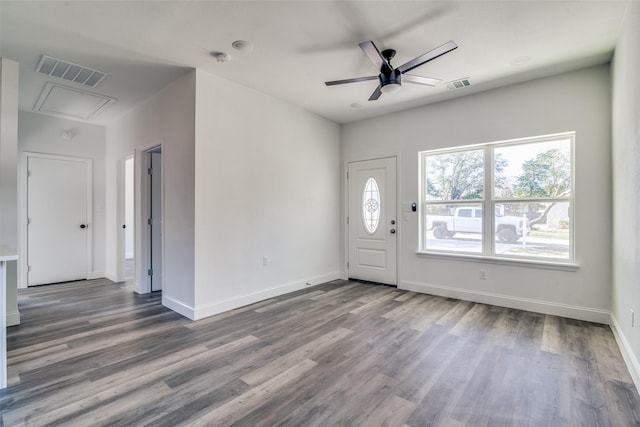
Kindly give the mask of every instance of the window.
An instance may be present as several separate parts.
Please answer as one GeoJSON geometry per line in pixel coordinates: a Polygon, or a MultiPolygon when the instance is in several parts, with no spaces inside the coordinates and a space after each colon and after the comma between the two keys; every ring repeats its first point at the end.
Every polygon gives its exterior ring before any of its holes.
{"type": "Polygon", "coordinates": [[[363,213],[363,221],[369,234],[374,234],[378,227],[380,214],[380,194],[378,185],[376,181],[373,177],[370,177],[365,184],[362,197],[363,213]]]}
{"type": "Polygon", "coordinates": [[[573,261],[573,149],[575,134],[571,133],[492,143],[448,150],[425,151],[420,153],[420,196],[421,200],[420,251],[476,255],[530,260],[573,261]],[[493,212],[495,215],[483,215],[483,211],[493,212]]]}

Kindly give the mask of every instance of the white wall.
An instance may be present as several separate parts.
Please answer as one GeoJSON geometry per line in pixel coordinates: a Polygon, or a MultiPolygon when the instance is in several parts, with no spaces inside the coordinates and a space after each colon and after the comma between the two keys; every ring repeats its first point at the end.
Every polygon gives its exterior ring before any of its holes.
{"type": "MultiPolygon", "coordinates": [[[[18,132],[18,145],[19,155],[18,160],[19,180],[24,190],[25,173],[22,169],[22,153],[29,152],[74,157],[88,158],[92,160],[92,213],[90,230],[92,234],[92,271],[89,278],[105,277],[105,128],[102,126],[68,120],[22,111],[19,113],[18,132]],[[61,137],[61,131],[72,129],[75,135],[72,139],[66,140],[61,137]]],[[[23,221],[27,214],[20,214],[20,230],[24,227],[23,221]]],[[[20,274],[20,287],[26,287],[25,281],[20,274]]]]}
{"type": "MultiPolygon", "coordinates": [[[[0,244],[8,247],[10,251],[17,253],[18,248],[17,215],[18,200],[17,195],[17,138],[18,116],[18,95],[19,63],[0,57],[0,244]]],[[[6,262],[6,300],[7,326],[18,324],[20,320],[17,302],[17,261],[6,262]]]]}
{"type": "Polygon", "coordinates": [[[342,128],[343,158],[344,162],[399,154],[399,202],[418,202],[418,151],[571,131],[576,130],[576,212],[575,219],[577,272],[441,259],[417,255],[418,241],[418,213],[409,214],[409,221],[399,221],[399,287],[431,293],[603,322],[607,322],[611,299],[611,255],[610,77],[608,64],[596,67],[507,87],[407,111],[346,125],[342,128]],[[479,269],[486,270],[487,280],[479,280],[479,269]]]}
{"type": "Polygon", "coordinates": [[[338,125],[274,98],[198,70],[196,100],[196,236],[195,263],[196,301],[194,317],[199,318],[304,287],[307,282],[315,284],[340,277],[340,146],[338,125]],[[264,257],[268,257],[268,265],[264,265],[264,257]]]}
{"type": "Polygon", "coordinates": [[[184,314],[184,307],[194,307],[194,282],[193,278],[194,252],[194,148],[195,71],[191,71],[173,82],[122,117],[107,127],[107,241],[107,276],[113,280],[123,280],[123,271],[118,259],[124,257],[124,233],[121,227],[124,215],[123,198],[119,192],[125,193],[122,184],[123,161],[130,153],[135,155],[136,200],[135,213],[136,222],[135,239],[137,267],[135,284],[137,292],[149,292],[144,287],[146,280],[143,261],[147,255],[141,242],[141,188],[142,151],[162,144],[163,172],[163,219],[164,271],[163,304],[184,314]]]}
{"type": "Polygon", "coordinates": [[[17,149],[18,97],[18,86],[19,64],[5,58],[0,58],[0,110],[2,114],[0,118],[0,198],[2,202],[2,208],[0,212],[0,243],[17,250],[17,171],[16,167],[17,149]]]}
{"type": "Polygon", "coordinates": [[[613,288],[612,325],[636,385],[640,388],[640,226],[640,84],[638,80],[640,73],[640,3],[630,2],[621,37],[615,52],[613,64],[613,197],[614,219],[613,248],[613,288]],[[631,327],[631,310],[635,311],[635,326],[631,327]]]}

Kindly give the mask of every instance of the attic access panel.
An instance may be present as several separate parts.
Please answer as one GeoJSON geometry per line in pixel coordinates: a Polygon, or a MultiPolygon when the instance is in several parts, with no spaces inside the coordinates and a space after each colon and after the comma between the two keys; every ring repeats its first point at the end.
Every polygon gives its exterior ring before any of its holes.
{"type": "Polygon", "coordinates": [[[114,98],[78,89],[47,82],[39,98],[34,107],[34,111],[65,118],[90,120],[117,100],[114,98]]]}

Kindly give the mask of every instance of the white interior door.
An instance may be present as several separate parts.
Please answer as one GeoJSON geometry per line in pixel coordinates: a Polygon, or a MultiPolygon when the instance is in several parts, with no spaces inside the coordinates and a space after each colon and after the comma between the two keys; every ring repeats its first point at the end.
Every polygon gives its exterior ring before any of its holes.
{"type": "Polygon", "coordinates": [[[348,163],[348,204],[349,208],[348,223],[348,277],[393,285],[397,285],[397,248],[396,195],[396,157],[348,163]]]}
{"type": "Polygon", "coordinates": [[[123,225],[124,239],[124,276],[125,280],[133,280],[135,277],[135,247],[134,234],[135,230],[134,219],[134,185],[134,157],[130,156],[125,159],[124,164],[124,221],[123,225]]]}
{"type": "Polygon", "coordinates": [[[151,280],[151,291],[158,291],[162,289],[163,278],[162,275],[162,191],[161,182],[162,172],[161,151],[158,149],[150,153],[151,174],[150,179],[150,193],[151,197],[150,204],[151,211],[150,232],[151,239],[150,252],[151,258],[150,263],[152,272],[150,276],[151,280]]]}
{"type": "Polygon", "coordinates": [[[28,282],[29,286],[51,283],[86,279],[88,269],[89,199],[89,161],[38,157],[28,157],[27,162],[28,169],[27,188],[27,242],[28,282]]]}

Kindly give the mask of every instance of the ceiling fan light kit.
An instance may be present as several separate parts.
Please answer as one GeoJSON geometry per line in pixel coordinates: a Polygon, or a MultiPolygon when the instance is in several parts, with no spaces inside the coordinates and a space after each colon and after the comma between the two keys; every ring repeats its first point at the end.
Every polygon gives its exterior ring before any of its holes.
{"type": "Polygon", "coordinates": [[[380,90],[383,93],[389,93],[389,94],[398,92],[401,88],[401,84],[399,82],[397,83],[389,83],[381,87],[380,90]]]}
{"type": "Polygon", "coordinates": [[[370,97],[368,101],[373,101],[378,99],[382,93],[394,93],[399,91],[403,80],[410,83],[434,86],[438,84],[442,80],[408,74],[406,73],[455,49],[458,47],[456,43],[450,41],[398,67],[394,68],[391,64],[391,59],[395,56],[396,51],[392,49],[387,49],[380,52],[373,41],[367,41],[359,44],[360,47],[379,70],[379,75],[332,81],[325,82],[325,85],[330,86],[372,80],[379,80],[379,84],[370,97]]]}

